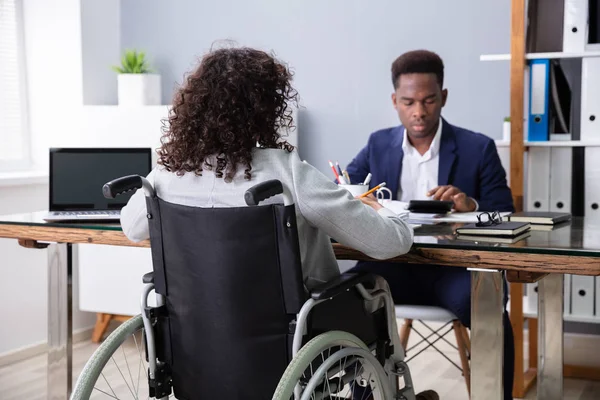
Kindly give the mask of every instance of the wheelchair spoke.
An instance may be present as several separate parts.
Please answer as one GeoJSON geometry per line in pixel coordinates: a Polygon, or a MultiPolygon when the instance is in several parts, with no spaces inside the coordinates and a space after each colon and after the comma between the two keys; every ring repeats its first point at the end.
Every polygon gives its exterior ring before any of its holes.
{"type": "MultiPolygon", "coordinates": [[[[370,383],[372,375],[372,372],[370,372],[368,377],[367,380],[368,387],[370,387],[370,383]]],[[[370,391],[367,390],[364,390],[362,396],[361,395],[361,400],[365,400],[364,398],[366,394],[370,391]]]]}
{"type": "Polygon", "coordinates": [[[120,374],[133,397],[135,398],[135,396],[128,383],[123,373],[117,363],[113,356],[111,357],[120,374]]]}
{"type": "Polygon", "coordinates": [[[135,334],[133,334],[133,337],[136,348],[140,357],[140,359],[138,369],[138,374],[136,391],[136,395],[139,396],[140,378],[141,373],[140,372],[141,368],[143,364],[142,354],[137,342],[137,340],[135,334]]]}
{"type": "Polygon", "coordinates": [[[94,389],[106,395],[107,396],[118,400],[118,398],[100,389],[96,388],[94,389]]]}
{"type": "Polygon", "coordinates": [[[107,395],[116,399],[118,399],[118,398],[112,387],[106,378],[103,372],[101,375],[107,384],[109,388],[113,394],[115,396],[112,396],[101,390],[95,387],[94,389],[95,389],[103,393],[107,394],[107,395]]]}
{"type": "MultiPolygon", "coordinates": [[[[331,396],[332,393],[328,376],[327,377],[328,371],[326,371],[325,374],[325,379],[326,385],[328,389],[329,396],[331,396]]],[[[325,361],[324,357],[323,359],[323,363],[325,361]]]]}
{"type": "MultiPolygon", "coordinates": [[[[353,379],[352,384],[353,382],[352,389],[352,394],[351,392],[353,399],[355,392],[354,391],[356,383],[356,379],[353,379]]],[[[355,366],[354,373],[354,377],[356,377],[357,373],[357,364],[359,363],[355,363],[354,368],[355,366]]],[[[344,363],[345,365],[345,360],[344,363]]]]}
{"type": "MultiPolygon", "coordinates": [[[[132,388],[136,389],[135,388],[135,383],[133,379],[127,358],[124,346],[121,347],[129,375],[131,379],[132,388]]],[[[133,393],[133,391],[132,390],[132,394],[135,400],[139,400],[138,397],[137,393],[133,393]]]]}

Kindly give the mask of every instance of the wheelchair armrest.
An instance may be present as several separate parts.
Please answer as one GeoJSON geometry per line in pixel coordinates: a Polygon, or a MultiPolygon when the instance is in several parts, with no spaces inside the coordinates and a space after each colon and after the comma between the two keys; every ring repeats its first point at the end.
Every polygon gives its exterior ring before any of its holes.
{"type": "Polygon", "coordinates": [[[345,273],[313,289],[310,294],[313,300],[322,300],[336,296],[360,283],[372,283],[374,278],[373,274],[365,273],[345,273]]]}
{"type": "Polygon", "coordinates": [[[143,275],[143,283],[145,284],[149,284],[154,283],[154,277],[153,272],[150,272],[143,275]]]}

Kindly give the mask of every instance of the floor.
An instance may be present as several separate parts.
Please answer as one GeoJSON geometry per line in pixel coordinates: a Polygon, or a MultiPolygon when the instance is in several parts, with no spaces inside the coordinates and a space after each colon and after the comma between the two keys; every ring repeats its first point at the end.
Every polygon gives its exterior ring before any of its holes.
{"type": "MultiPolygon", "coordinates": [[[[433,349],[428,349],[414,359],[410,361],[409,365],[417,390],[433,389],[437,391],[442,400],[461,400],[468,399],[465,383],[460,371],[433,349]]],[[[0,369],[0,400],[45,400],[46,380],[46,355],[40,355],[0,369]]],[[[116,363],[108,363],[111,370],[109,374],[125,376],[132,385],[122,385],[122,391],[128,396],[122,396],[118,387],[103,388],[110,394],[113,389],[117,392],[117,398],[135,398],[131,393],[135,393],[137,389],[137,382],[141,382],[140,390],[145,389],[143,373],[145,366],[140,367],[138,360],[139,343],[132,340],[124,353],[125,357],[120,357],[116,363]],[[118,369],[114,364],[121,365],[118,369]]],[[[564,400],[595,400],[600,399],[600,382],[570,379],[564,379],[564,400]]],[[[74,382],[89,357],[98,346],[90,342],[83,342],[74,345],[73,360],[75,373],[74,382]]],[[[459,358],[457,352],[446,344],[441,344],[440,348],[455,362],[460,365],[459,358]]],[[[536,399],[535,388],[528,393],[526,399],[536,399]]],[[[409,343],[409,349],[419,338],[412,334],[409,343]]],[[[450,334],[447,339],[454,344],[454,334],[450,334]]],[[[96,398],[111,398],[98,392],[96,398]]]]}

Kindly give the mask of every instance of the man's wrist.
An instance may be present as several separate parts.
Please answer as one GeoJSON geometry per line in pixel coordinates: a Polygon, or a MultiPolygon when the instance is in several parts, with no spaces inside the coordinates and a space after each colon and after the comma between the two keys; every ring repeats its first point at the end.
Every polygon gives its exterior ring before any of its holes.
{"type": "Polygon", "coordinates": [[[474,212],[479,210],[479,205],[478,203],[474,198],[470,197],[469,198],[474,206],[472,210],[474,212]]]}

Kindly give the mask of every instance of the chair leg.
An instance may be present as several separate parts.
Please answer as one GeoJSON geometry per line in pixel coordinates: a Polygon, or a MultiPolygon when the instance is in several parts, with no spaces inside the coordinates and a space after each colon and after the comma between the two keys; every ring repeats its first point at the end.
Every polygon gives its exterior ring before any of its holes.
{"type": "Polygon", "coordinates": [[[461,323],[461,331],[464,341],[464,343],[468,352],[470,358],[471,351],[470,338],[467,328],[463,325],[461,323]]]}
{"type": "Polygon", "coordinates": [[[99,343],[102,339],[103,336],[106,331],[111,320],[111,314],[97,313],[97,319],[92,335],[92,343],[99,343]]]}
{"type": "Polygon", "coordinates": [[[406,350],[410,333],[412,328],[412,324],[413,320],[411,319],[405,319],[400,331],[400,341],[404,349],[406,350]]]}
{"type": "Polygon", "coordinates": [[[470,341],[465,340],[465,332],[463,331],[464,327],[458,320],[453,321],[453,326],[454,330],[459,351],[459,355],[461,360],[462,367],[466,385],[470,398],[470,369],[469,360],[467,354],[467,347],[470,348],[470,341]]]}

